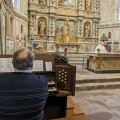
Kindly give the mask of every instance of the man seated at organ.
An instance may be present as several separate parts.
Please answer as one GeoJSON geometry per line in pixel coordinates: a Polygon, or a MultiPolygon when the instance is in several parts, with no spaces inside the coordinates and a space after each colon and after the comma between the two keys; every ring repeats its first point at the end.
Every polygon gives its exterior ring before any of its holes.
{"type": "Polygon", "coordinates": [[[17,50],[13,55],[13,61],[12,59],[13,66],[15,70],[11,73],[7,75],[3,74],[0,74],[0,115],[0,119],[5,120],[23,120],[27,119],[36,120],[43,120],[44,112],[44,107],[46,103],[46,100],[48,96],[48,87],[46,77],[42,75],[34,75],[36,74],[32,73],[33,63],[35,57],[33,52],[26,48],[24,48],[17,50]]]}

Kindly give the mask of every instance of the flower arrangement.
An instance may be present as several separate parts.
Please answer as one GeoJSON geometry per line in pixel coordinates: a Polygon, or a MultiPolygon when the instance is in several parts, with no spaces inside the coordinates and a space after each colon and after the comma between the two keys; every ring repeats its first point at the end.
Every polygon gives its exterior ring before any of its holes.
{"type": "Polygon", "coordinates": [[[99,53],[101,49],[99,48],[97,48],[97,52],[99,53]]]}
{"type": "Polygon", "coordinates": [[[32,45],[29,43],[27,43],[26,47],[31,50],[32,49],[32,45]]]}
{"type": "Polygon", "coordinates": [[[38,49],[42,49],[43,47],[43,46],[39,44],[34,48],[38,49]]]}
{"type": "Polygon", "coordinates": [[[37,43],[34,43],[34,51],[42,53],[43,51],[43,46],[37,43]]]}

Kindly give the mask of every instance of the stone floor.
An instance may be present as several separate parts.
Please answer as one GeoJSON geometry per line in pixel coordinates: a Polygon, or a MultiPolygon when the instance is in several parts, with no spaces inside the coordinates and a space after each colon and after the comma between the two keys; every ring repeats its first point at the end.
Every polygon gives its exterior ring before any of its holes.
{"type": "MultiPolygon", "coordinates": [[[[94,90],[80,91],[76,91],[75,96],[73,96],[71,97],[75,103],[79,106],[81,110],[83,110],[90,120],[120,120],[120,88],[118,89],[108,89],[94,90]]],[[[92,72],[87,71],[86,69],[82,69],[81,66],[77,66],[76,73],[76,81],[81,81],[92,79],[93,81],[99,79],[105,79],[120,78],[120,73],[104,74],[96,74],[92,72]]]]}
{"type": "Polygon", "coordinates": [[[99,90],[83,91],[76,91],[76,93],[74,97],[73,96],[71,97],[75,103],[79,106],[81,110],[83,110],[90,120],[120,120],[120,89],[113,89],[111,90],[99,90]]]}

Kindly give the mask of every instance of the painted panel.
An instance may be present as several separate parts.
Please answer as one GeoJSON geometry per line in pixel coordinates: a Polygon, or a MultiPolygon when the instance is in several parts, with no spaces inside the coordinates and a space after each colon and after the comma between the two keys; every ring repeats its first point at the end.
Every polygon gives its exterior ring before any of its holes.
{"type": "MultiPolygon", "coordinates": [[[[57,34],[61,29],[62,25],[67,21],[64,20],[57,20],[56,23],[56,29],[55,33],[57,34]]],[[[70,24],[73,30],[74,34],[78,33],[76,31],[76,23],[73,21],[69,21],[70,24]]]]}
{"type": "Polygon", "coordinates": [[[76,32],[77,34],[76,29],[76,22],[72,21],[58,20],[56,22],[56,30],[55,34],[56,32],[56,36],[55,40],[58,42],[68,42],[66,43],[71,42],[76,42],[76,32]]]}
{"type": "Polygon", "coordinates": [[[75,7],[76,1],[77,0],[58,0],[58,6],[73,7],[75,7]]]}

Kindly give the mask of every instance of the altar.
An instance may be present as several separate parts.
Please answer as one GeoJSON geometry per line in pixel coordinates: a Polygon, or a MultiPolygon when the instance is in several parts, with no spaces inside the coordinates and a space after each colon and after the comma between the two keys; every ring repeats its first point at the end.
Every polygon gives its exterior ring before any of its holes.
{"type": "Polygon", "coordinates": [[[78,52],[79,52],[80,44],[78,43],[62,43],[56,42],[56,52],[60,52],[59,48],[60,50],[60,47],[66,46],[69,47],[70,46],[74,46],[75,47],[75,51],[78,52]]]}
{"type": "Polygon", "coordinates": [[[89,60],[88,61],[88,70],[89,70],[96,73],[113,73],[118,72],[119,74],[120,70],[120,53],[88,53],[87,56],[89,60]]]}

